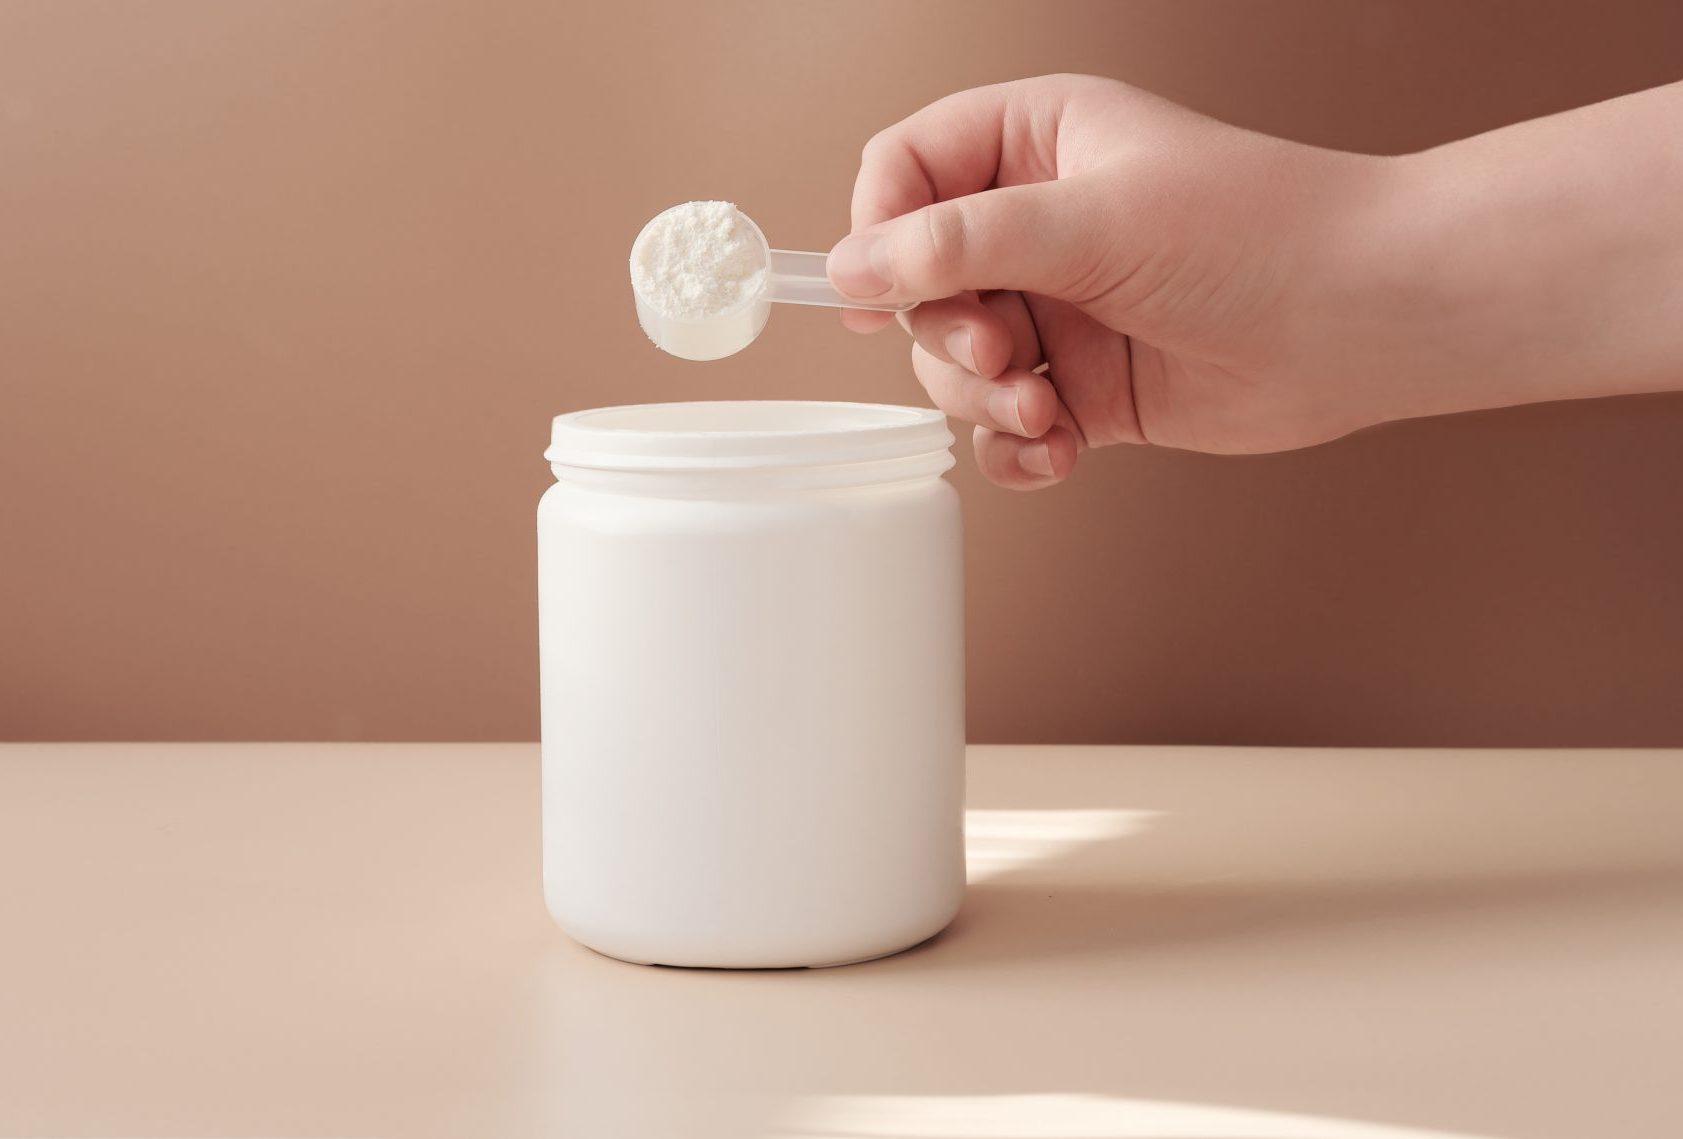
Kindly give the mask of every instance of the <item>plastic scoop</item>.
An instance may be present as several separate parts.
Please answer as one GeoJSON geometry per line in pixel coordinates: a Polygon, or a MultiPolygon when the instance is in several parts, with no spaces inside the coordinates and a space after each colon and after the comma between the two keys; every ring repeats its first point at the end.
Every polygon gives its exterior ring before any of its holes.
{"type": "MultiPolygon", "coordinates": [[[[827,253],[772,249],[759,226],[738,209],[737,215],[757,242],[765,272],[761,289],[732,306],[707,317],[691,319],[669,316],[659,310],[633,286],[637,316],[642,329],[659,348],[677,357],[699,361],[719,359],[735,354],[750,345],[765,327],[773,303],[897,312],[911,309],[913,304],[874,304],[846,299],[831,286],[826,273],[827,253]]],[[[632,247],[631,260],[635,265],[640,248],[650,232],[653,220],[640,232],[632,247]]]]}

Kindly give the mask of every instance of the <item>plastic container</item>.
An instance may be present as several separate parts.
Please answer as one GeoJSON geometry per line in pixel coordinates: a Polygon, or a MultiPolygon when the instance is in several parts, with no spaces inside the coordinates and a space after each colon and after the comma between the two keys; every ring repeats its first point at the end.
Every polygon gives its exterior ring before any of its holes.
{"type": "Polygon", "coordinates": [[[962,896],[963,703],[961,525],[956,491],[940,476],[953,464],[946,421],[934,410],[846,403],[725,402],[643,405],[558,416],[547,455],[558,480],[539,504],[540,639],[542,680],[544,877],[549,910],[571,937],[606,955],[640,963],[743,968],[835,965],[887,955],[931,937],[952,919],[962,896]]]}

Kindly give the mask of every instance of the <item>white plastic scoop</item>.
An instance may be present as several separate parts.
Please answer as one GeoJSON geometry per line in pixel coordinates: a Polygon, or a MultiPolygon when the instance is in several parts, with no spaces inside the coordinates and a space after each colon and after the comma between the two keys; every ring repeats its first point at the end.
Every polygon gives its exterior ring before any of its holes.
{"type": "MultiPolygon", "coordinates": [[[[737,353],[752,343],[767,323],[772,302],[896,312],[912,308],[911,304],[871,304],[847,299],[833,289],[826,275],[826,253],[772,249],[757,224],[738,209],[735,214],[755,243],[760,284],[731,305],[701,317],[674,316],[662,311],[655,301],[638,290],[635,271],[632,283],[639,324],[659,348],[681,358],[700,361],[718,359],[737,353]]],[[[647,223],[632,246],[631,263],[635,267],[653,228],[670,210],[647,223]]]]}

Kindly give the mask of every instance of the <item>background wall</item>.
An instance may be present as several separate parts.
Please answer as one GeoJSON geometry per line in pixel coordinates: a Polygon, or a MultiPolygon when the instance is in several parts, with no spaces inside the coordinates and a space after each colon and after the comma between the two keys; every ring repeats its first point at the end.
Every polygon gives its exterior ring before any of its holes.
{"type": "MultiPolygon", "coordinates": [[[[1683,6],[1670,3],[1285,2],[737,4],[0,2],[0,738],[525,739],[537,734],[532,510],[550,475],[540,456],[552,413],[606,403],[713,397],[809,397],[921,402],[899,333],[857,339],[820,311],[781,311],[755,347],[731,362],[701,366],[663,357],[637,331],[625,277],[626,249],[644,219],[676,200],[717,196],[740,202],[780,244],[819,250],[843,234],[856,151],[872,131],[955,88],[1063,69],[1115,75],[1245,126],[1325,145],[1395,153],[1682,77],[1683,6]]],[[[1683,744],[1683,397],[1538,407],[1392,426],[1299,454],[1236,459],[1122,447],[1088,456],[1072,485],[1027,497],[991,488],[960,458],[969,523],[972,738],[982,740],[1488,744],[1683,744]]]]}

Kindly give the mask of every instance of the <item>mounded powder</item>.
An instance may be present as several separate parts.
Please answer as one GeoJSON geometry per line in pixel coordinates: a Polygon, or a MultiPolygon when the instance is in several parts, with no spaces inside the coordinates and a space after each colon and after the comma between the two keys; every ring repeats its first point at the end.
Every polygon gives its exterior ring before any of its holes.
{"type": "Polygon", "coordinates": [[[634,289],[642,301],[669,319],[704,320],[734,309],[765,289],[765,252],[756,231],[733,203],[718,201],[693,201],[669,208],[649,222],[633,247],[630,268],[634,289]]]}

